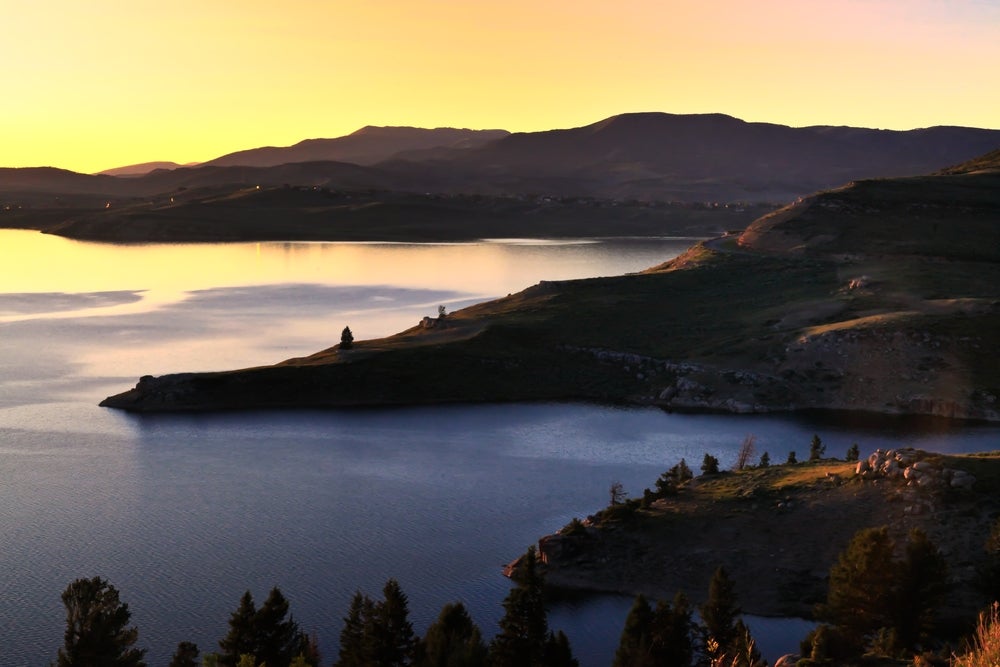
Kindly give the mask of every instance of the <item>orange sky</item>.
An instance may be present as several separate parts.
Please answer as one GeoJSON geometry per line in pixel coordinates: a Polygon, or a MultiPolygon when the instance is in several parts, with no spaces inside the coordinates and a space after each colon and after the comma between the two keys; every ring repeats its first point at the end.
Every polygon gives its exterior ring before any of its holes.
{"type": "Polygon", "coordinates": [[[367,124],[499,128],[522,131],[578,126],[627,111],[723,112],[748,120],[796,125],[834,124],[901,129],[945,124],[1000,128],[1000,3],[993,0],[445,0],[86,0],[3,0],[0,55],[0,166],[57,166],[86,172],[151,160],[202,161],[231,151],[265,145],[289,145],[304,138],[341,136],[367,124]]]}

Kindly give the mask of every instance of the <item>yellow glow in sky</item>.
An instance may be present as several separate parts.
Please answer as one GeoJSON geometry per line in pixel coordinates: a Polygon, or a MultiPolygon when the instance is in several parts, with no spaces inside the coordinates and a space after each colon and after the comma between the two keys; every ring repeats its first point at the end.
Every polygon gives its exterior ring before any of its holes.
{"type": "Polygon", "coordinates": [[[625,111],[724,112],[744,119],[794,125],[832,124],[905,129],[939,124],[1000,128],[1000,3],[993,0],[571,0],[211,0],[87,0],[5,0],[0,15],[4,28],[0,54],[0,166],[57,166],[85,172],[152,160],[203,161],[232,151],[266,145],[289,145],[305,138],[342,136],[366,125],[450,126],[528,131],[585,125],[625,111]]]}

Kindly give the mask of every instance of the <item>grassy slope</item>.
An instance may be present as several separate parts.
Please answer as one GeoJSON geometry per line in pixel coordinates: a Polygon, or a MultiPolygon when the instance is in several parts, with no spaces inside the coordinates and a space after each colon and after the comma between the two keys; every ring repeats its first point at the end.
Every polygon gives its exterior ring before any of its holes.
{"type": "Polygon", "coordinates": [[[1000,360],[988,352],[1000,346],[1000,227],[1000,189],[996,172],[864,183],[820,195],[754,222],[742,235],[700,244],[675,261],[629,276],[538,284],[516,295],[452,313],[434,329],[416,328],[383,340],[358,342],[352,352],[329,350],[274,367],[186,378],[180,386],[152,385],[110,404],[135,409],[208,409],[234,407],[388,404],[450,401],[574,399],[654,403],[680,409],[758,410],[823,408],[999,419],[1000,360]]]}
{"type": "Polygon", "coordinates": [[[591,518],[593,525],[570,536],[543,538],[550,583],[556,586],[645,594],[668,599],[680,589],[697,599],[705,592],[714,569],[721,565],[733,576],[745,610],[750,613],[811,615],[813,605],[825,598],[825,575],[857,529],[886,524],[897,543],[903,543],[909,530],[919,526],[942,550],[951,571],[951,594],[947,603],[951,612],[970,619],[985,602],[973,586],[975,568],[986,556],[984,548],[994,518],[1000,511],[1000,459],[994,454],[960,456],[932,455],[927,459],[937,465],[972,472],[978,479],[972,491],[918,489],[897,481],[863,481],[853,475],[854,464],[831,460],[695,477],[678,495],[654,502],[649,509],[626,512],[603,511],[591,518]]]}

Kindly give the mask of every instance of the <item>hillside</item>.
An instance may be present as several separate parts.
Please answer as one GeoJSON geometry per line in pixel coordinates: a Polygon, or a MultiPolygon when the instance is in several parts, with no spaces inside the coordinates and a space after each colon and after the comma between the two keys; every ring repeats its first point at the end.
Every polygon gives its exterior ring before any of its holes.
{"type": "MultiPolygon", "coordinates": [[[[516,294],[467,308],[384,339],[356,342],[353,350],[330,349],[274,366],[228,372],[143,378],[135,389],[105,400],[104,405],[138,411],[407,404],[444,402],[573,399],[658,405],[668,409],[758,412],[824,409],[1000,420],[1000,359],[990,352],[1000,346],[1000,268],[993,239],[1000,222],[1000,195],[994,169],[980,168],[967,172],[850,185],[859,214],[801,202],[757,221],[742,234],[699,244],[677,259],[639,274],[610,278],[541,283],[516,294]]],[[[816,194],[813,203],[845,191],[816,194]]]]}
{"type": "Polygon", "coordinates": [[[1000,475],[998,454],[947,456],[912,450],[887,453],[926,467],[925,484],[908,483],[900,466],[897,477],[868,473],[857,475],[857,464],[831,459],[695,476],[675,493],[640,504],[639,499],[605,509],[538,542],[548,583],[560,588],[646,595],[654,599],[670,599],[680,590],[700,600],[717,566],[725,567],[732,577],[745,612],[758,615],[812,617],[814,605],[826,600],[826,575],[855,532],[863,528],[887,526],[894,541],[903,545],[910,530],[920,527],[941,550],[950,573],[945,615],[966,622],[990,601],[975,586],[976,571],[987,559],[986,545],[996,512],[1000,510],[996,493],[1000,475]]]}

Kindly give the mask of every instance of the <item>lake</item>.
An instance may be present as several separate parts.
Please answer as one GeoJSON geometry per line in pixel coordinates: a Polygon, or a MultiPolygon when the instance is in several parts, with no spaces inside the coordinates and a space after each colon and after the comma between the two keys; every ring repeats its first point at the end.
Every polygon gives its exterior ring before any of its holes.
{"type": "MultiPolygon", "coordinates": [[[[856,440],[864,451],[904,444],[949,452],[996,449],[1000,428],[938,425],[938,430],[773,417],[679,415],[653,410],[566,404],[485,405],[350,411],[287,411],[194,415],[136,416],[96,407],[101,398],[131,387],[142,374],[224,369],[275,362],[332,346],[348,324],[358,339],[382,336],[415,325],[422,317],[522,289],[541,280],[610,275],[647,268],[680,253],[692,240],[664,239],[558,242],[512,240],[462,244],[279,243],[117,246],[76,242],[31,232],[0,230],[0,566],[2,665],[45,665],[55,658],[65,625],[60,593],[75,578],[99,575],[110,580],[129,604],[151,665],[166,665],[178,641],[195,641],[204,652],[214,651],[245,589],[261,603],[272,586],[281,587],[300,626],[318,636],[326,665],[334,659],[341,620],[355,589],[377,596],[386,578],[395,577],[410,598],[411,618],[421,634],[446,601],[465,601],[488,639],[493,636],[509,584],[499,569],[542,535],[604,506],[610,482],[621,481],[634,496],[682,457],[697,465],[706,451],[730,465],[746,433],[777,461],[793,450],[806,454],[813,433],[821,433],[829,454],[840,455],[856,440]]],[[[566,631],[583,666],[609,665],[630,599],[600,597],[553,605],[550,624],[566,631]]],[[[795,620],[750,619],[767,659],[794,648],[809,624],[795,620]]]]}

